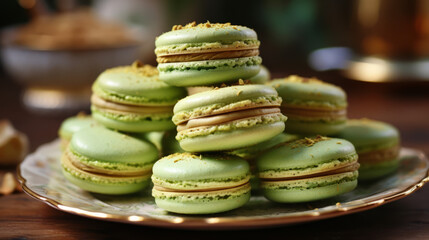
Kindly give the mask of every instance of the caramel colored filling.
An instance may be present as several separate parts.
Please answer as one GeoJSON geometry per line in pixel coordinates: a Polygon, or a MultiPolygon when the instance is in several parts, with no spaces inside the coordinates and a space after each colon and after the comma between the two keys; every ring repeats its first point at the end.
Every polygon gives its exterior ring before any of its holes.
{"type": "Polygon", "coordinates": [[[162,187],[157,185],[154,185],[154,189],[160,191],[165,192],[184,193],[196,193],[207,192],[211,192],[215,193],[216,191],[233,190],[239,189],[245,187],[250,187],[250,183],[248,182],[249,178],[247,178],[247,182],[244,183],[239,185],[227,188],[220,188],[222,187],[214,188],[203,189],[193,190],[194,189],[186,190],[180,190],[162,187]]]}
{"type": "Polygon", "coordinates": [[[106,111],[119,114],[124,112],[144,115],[146,114],[150,114],[173,113],[173,106],[136,106],[117,103],[112,102],[101,98],[94,94],[91,97],[91,103],[98,108],[102,109],[106,111]]]}
{"type": "Polygon", "coordinates": [[[399,155],[400,147],[401,146],[397,145],[396,146],[386,149],[379,150],[362,153],[358,154],[359,156],[359,162],[363,164],[367,163],[371,164],[380,163],[385,161],[389,161],[396,158],[399,155]]]}
{"type": "Polygon", "coordinates": [[[219,49],[220,51],[205,52],[185,53],[160,56],[157,57],[157,63],[184,62],[195,61],[210,60],[221,59],[238,58],[255,56],[259,56],[259,49],[245,49],[225,51],[225,49],[219,49]]]}
{"type": "Polygon", "coordinates": [[[65,155],[66,153],[66,158],[69,162],[71,164],[78,169],[82,171],[91,173],[103,176],[127,177],[137,177],[147,175],[151,173],[151,168],[146,168],[138,171],[128,172],[124,172],[126,171],[119,172],[116,170],[112,170],[100,168],[93,167],[83,163],[76,158],[69,150],[66,150],[65,155]]]}
{"type": "Polygon", "coordinates": [[[339,168],[332,169],[327,171],[304,175],[298,176],[270,179],[262,179],[265,181],[280,181],[297,180],[311,178],[320,177],[338,174],[356,171],[357,170],[359,169],[360,165],[357,160],[355,161],[350,163],[350,164],[343,166],[339,168]]]}
{"type": "Polygon", "coordinates": [[[264,115],[275,114],[280,113],[280,109],[276,107],[270,108],[262,108],[250,109],[233,112],[216,115],[199,118],[191,119],[185,123],[177,126],[177,131],[181,131],[193,128],[208,126],[216,125],[237,120],[242,119],[250,118],[264,115]]]}
{"type": "Polygon", "coordinates": [[[336,118],[334,119],[346,118],[346,113],[347,113],[346,109],[317,109],[303,108],[287,106],[282,105],[281,108],[282,112],[289,117],[309,117],[330,118],[336,118]]]}

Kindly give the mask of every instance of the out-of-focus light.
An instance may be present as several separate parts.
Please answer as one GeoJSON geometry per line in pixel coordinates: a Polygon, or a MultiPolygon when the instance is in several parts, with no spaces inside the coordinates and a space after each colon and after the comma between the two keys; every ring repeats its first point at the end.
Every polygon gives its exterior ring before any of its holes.
{"type": "Polygon", "coordinates": [[[19,5],[23,8],[28,9],[33,8],[35,6],[36,2],[36,0],[18,0],[19,5]]]}
{"type": "Polygon", "coordinates": [[[389,77],[392,72],[388,63],[384,60],[376,58],[366,58],[361,61],[351,62],[345,74],[351,78],[363,81],[374,82],[380,82],[384,81],[389,77]]]}
{"type": "Polygon", "coordinates": [[[333,47],[329,48],[324,48],[313,51],[309,56],[309,65],[314,69],[318,71],[322,71],[331,70],[341,69],[345,68],[348,62],[352,57],[353,53],[349,48],[343,47],[333,47]]]}

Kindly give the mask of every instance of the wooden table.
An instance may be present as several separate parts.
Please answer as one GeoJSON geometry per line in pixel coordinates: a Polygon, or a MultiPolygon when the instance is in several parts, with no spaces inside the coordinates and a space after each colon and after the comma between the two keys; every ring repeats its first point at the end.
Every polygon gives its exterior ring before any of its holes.
{"type": "MultiPolygon", "coordinates": [[[[56,210],[41,202],[35,200],[23,193],[17,193],[6,196],[0,196],[0,238],[29,239],[66,239],[123,238],[132,236],[147,239],[162,239],[166,237],[173,237],[177,239],[219,239],[226,236],[245,238],[249,237],[261,239],[279,238],[290,239],[429,239],[429,186],[426,186],[417,192],[401,200],[367,211],[336,218],[302,224],[264,229],[256,229],[241,231],[189,231],[140,226],[95,220],[73,215],[56,210]]],[[[349,118],[366,117],[388,122],[398,127],[402,135],[403,146],[420,149],[429,155],[429,83],[413,84],[381,84],[354,82],[343,78],[335,73],[317,74],[321,78],[335,83],[341,86],[349,93],[349,118]]],[[[12,121],[16,128],[26,133],[30,140],[32,151],[41,144],[48,142],[56,138],[57,130],[61,122],[67,116],[43,116],[28,112],[22,107],[19,99],[21,88],[2,75],[0,81],[0,119],[6,118],[12,121]]],[[[317,75],[312,73],[306,76],[317,75]]]]}

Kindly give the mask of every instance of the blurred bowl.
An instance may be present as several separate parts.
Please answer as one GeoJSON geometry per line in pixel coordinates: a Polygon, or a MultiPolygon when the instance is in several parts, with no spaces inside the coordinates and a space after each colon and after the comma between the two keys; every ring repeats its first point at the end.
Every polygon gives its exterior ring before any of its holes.
{"type": "Polygon", "coordinates": [[[115,47],[108,47],[92,49],[39,49],[18,45],[14,43],[15,36],[18,28],[6,29],[2,34],[2,47],[1,56],[3,65],[6,72],[15,80],[26,88],[23,96],[25,105],[31,109],[42,110],[72,110],[89,106],[90,86],[99,74],[106,69],[121,65],[127,65],[139,58],[140,43],[131,44],[115,47]],[[44,98],[53,98],[57,99],[55,104],[45,104],[53,101],[44,98]]]}

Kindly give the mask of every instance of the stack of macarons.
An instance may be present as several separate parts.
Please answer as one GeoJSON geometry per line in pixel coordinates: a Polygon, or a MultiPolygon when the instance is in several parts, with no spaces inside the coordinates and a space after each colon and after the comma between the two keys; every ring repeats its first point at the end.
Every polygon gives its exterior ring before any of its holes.
{"type": "Polygon", "coordinates": [[[80,116],[66,119],[63,123],[59,131],[63,144],[62,166],[65,177],[80,188],[91,192],[109,194],[124,194],[138,191],[147,186],[150,178],[152,165],[160,156],[161,136],[157,138],[159,131],[173,130],[175,126],[171,120],[173,113],[174,104],[180,99],[186,96],[186,90],[180,87],[170,86],[159,80],[158,68],[148,65],[144,65],[137,61],[129,66],[122,66],[109,69],[100,74],[93,85],[93,94],[91,98],[91,107],[92,115],[84,117],[80,116]]]}
{"type": "Polygon", "coordinates": [[[398,167],[399,135],[394,126],[366,119],[347,120],[347,94],[339,87],[315,78],[306,78],[294,75],[270,81],[270,72],[261,65],[262,60],[259,56],[259,42],[256,32],[248,27],[208,22],[200,24],[194,22],[184,26],[178,25],[155,40],[158,68],[136,62],[129,66],[116,67],[101,73],[94,83],[91,101],[92,117],[72,118],[65,121],[59,132],[65,146],[62,158],[63,173],[68,180],[83,189],[91,192],[107,194],[125,194],[139,191],[148,185],[150,178],[153,183],[152,195],[158,207],[170,212],[185,214],[209,214],[227,211],[243,206],[250,199],[251,189],[259,188],[266,198],[274,202],[291,203],[314,201],[333,197],[353,190],[357,185],[357,181],[377,179],[393,172],[398,167]]]}
{"type": "Polygon", "coordinates": [[[154,183],[153,195],[159,207],[172,212],[193,214],[212,213],[230,210],[246,203],[250,194],[250,170],[248,162],[226,153],[234,150],[252,146],[271,139],[284,131],[286,118],[280,111],[281,99],[274,88],[264,85],[246,85],[242,79],[261,83],[270,77],[266,68],[257,76],[260,71],[259,43],[256,33],[250,28],[228,24],[212,24],[207,22],[203,24],[190,23],[184,26],[174,26],[172,31],[163,34],[156,39],[156,52],[160,79],[170,85],[183,86],[193,89],[204,86],[191,95],[178,101],[174,108],[172,121],[177,127],[176,139],[185,153],[169,155],[158,161],[154,166],[152,179],[154,183]],[[208,196],[212,199],[223,199],[224,207],[217,207],[212,201],[202,200],[208,196]],[[166,184],[171,182],[183,184],[188,182],[186,189],[166,184]],[[176,174],[187,176],[180,179],[176,174]]]}

